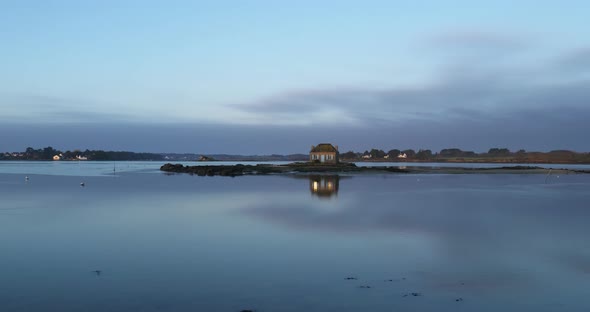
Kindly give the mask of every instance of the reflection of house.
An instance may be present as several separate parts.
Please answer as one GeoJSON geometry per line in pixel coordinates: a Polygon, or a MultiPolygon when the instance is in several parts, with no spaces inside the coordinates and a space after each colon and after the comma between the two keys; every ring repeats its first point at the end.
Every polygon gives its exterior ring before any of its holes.
{"type": "Polygon", "coordinates": [[[54,155],[53,158],[54,161],[57,161],[61,159],[59,155],[54,155]]]}
{"type": "Polygon", "coordinates": [[[315,176],[309,176],[310,192],[314,195],[321,197],[331,197],[337,195],[339,187],[339,176],[335,175],[319,175],[315,176]]]}
{"type": "Polygon", "coordinates": [[[406,159],[407,157],[406,153],[400,153],[397,157],[401,159],[406,159]]]}
{"type": "Polygon", "coordinates": [[[333,163],[338,163],[339,159],[339,155],[338,146],[334,146],[328,143],[322,143],[311,147],[310,156],[310,162],[333,163]]]}

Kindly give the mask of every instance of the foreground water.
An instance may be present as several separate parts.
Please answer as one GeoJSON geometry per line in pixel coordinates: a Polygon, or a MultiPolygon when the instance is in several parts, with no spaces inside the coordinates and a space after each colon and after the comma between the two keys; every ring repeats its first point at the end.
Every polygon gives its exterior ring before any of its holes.
{"type": "Polygon", "coordinates": [[[77,174],[46,172],[21,166],[0,172],[0,311],[239,311],[245,309],[263,311],[590,311],[590,232],[589,221],[590,175],[427,175],[315,176],[250,176],[231,178],[164,174],[131,162],[129,169],[111,173],[102,167],[103,176],[83,167],[77,174]]]}

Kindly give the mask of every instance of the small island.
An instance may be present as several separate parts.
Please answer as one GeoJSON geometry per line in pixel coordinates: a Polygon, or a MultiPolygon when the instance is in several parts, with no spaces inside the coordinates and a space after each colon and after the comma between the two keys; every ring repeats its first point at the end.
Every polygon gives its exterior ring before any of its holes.
{"type": "Polygon", "coordinates": [[[387,174],[395,173],[400,174],[513,174],[569,174],[590,173],[588,170],[565,169],[549,169],[536,166],[506,166],[491,168],[444,167],[428,167],[410,166],[406,167],[390,166],[359,167],[352,163],[341,163],[336,165],[332,165],[311,163],[294,163],[282,165],[272,165],[268,164],[248,165],[239,164],[235,165],[221,165],[185,166],[181,164],[176,164],[168,163],[160,167],[161,171],[172,173],[187,173],[192,175],[205,176],[227,176],[232,177],[248,175],[259,175],[280,174],[284,175],[305,174],[387,174]]]}

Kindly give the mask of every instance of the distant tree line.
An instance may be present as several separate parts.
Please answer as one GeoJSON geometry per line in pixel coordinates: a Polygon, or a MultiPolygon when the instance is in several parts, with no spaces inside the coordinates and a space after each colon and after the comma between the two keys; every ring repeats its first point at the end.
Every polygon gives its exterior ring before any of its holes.
{"type": "Polygon", "coordinates": [[[382,161],[416,161],[449,162],[521,162],[525,163],[556,162],[581,163],[590,163],[590,153],[581,153],[565,150],[556,150],[548,152],[528,152],[522,149],[515,152],[510,151],[508,148],[491,148],[487,152],[479,153],[472,151],[464,151],[458,148],[451,148],[443,149],[438,152],[433,152],[428,149],[420,149],[416,151],[412,149],[392,149],[386,152],[376,148],[362,152],[358,152],[350,151],[340,154],[340,158],[345,161],[357,161],[361,160],[382,161]]]}
{"type": "Polygon", "coordinates": [[[139,160],[163,160],[164,158],[161,154],[149,153],[138,153],[126,151],[120,151],[86,150],[85,151],[77,150],[70,151],[70,150],[63,152],[50,146],[40,149],[36,149],[29,147],[23,152],[0,153],[0,160],[52,160],[55,155],[59,156],[60,160],[75,160],[80,159],[100,161],[116,161],[139,160]]]}

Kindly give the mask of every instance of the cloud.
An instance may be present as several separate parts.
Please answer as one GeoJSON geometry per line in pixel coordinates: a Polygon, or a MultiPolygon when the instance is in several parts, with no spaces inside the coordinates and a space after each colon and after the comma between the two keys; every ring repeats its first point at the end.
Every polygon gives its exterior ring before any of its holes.
{"type": "Polygon", "coordinates": [[[590,47],[578,49],[567,54],[561,58],[560,62],[557,63],[558,69],[566,70],[570,70],[573,72],[590,73],[590,47]]]}
{"type": "Polygon", "coordinates": [[[37,124],[25,125],[4,122],[0,124],[0,151],[23,151],[27,146],[40,147],[49,145],[61,149],[92,148],[157,152],[180,152],[246,154],[272,154],[307,153],[310,145],[320,142],[334,142],[344,151],[352,150],[359,151],[374,148],[388,149],[426,148],[436,151],[451,147],[458,147],[466,150],[485,151],[492,147],[505,147],[515,150],[521,149],[547,151],[557,149],[567,149],[590,152],[590,142],[585,139],[590,130],[590,125],[587,121],[590,114],[590,107],[580,107],[573,109],[553,107],[515,109],[509,114],[465,109],[452,112],[452,117],[439,118],[434,114],[393,122],[376,121],[353,127],[346,124],[280,125],[251,125],[171,123],[164,124],[119,122],[99,123],[37,124]],[[18,128],[18,137],[14,132],[18,128]]]}
{"type": "Polygon", "coordinates": [[[16,121],[26,124],[29,123],[47,123],[92,122],[120,122],[133,120],[132,115],[105,111],[105,104],[99,102],[82,99],[32,94],[0,94],[0,101],[5,109],[0,117],[0,121],[12,123],[16,121]]]}
{"type": "Polygon", "coordinates": [[[440,49],[476,49],[496,52],[501,51],[516,51],[528,48],[531,44],[529,38],[514,36],[492,31],[474,30],[455,30],[438,33],[428,37],[425,41],[428,47],[440,49]]]}
{"type": "MultiPolygon", "coordinates": [[[[20,132],[21,141],[5,133],[3,143],[16,151],[27,146],[41,146],[53,141],[55,146],[128,149],[142,151],[263,154],[268,153],[305,153],[309,145],[323,141],[334,142],[344,149],[363,150],[373,148],[427,148],[435,151],[449,147],[483,151],[493,147],[534,150],[572,149],[579,151],[590,151],[590,145],[584,135],[590,132],[590,124],[586,121],[590,115],[590,78],[585,74],[590,65],[590,50],[584,48],[564,52],[540,62],[522,62],[518,55],[533,44],[526,37],[506,36],[499,33],[476,31],[456,31],[437,34],[426,38],[432,52],[442,59],[442,66],[421,83],[376,88],[358,85],[290,90],[247,102],[235,102],[213,110],[220,113],[206,123],[193,119],[189,122],[173,123],[179,119],[165,118],[168,106],[160,105],[160,114],[118,115],[115,105],[64,97],[40,96],[0,96],[3,111],[0,117],[0,130],[11,132],[15,124],[30,125],[20,132]],[[445,53],[464,46],[469,52],[470,58],[450,57],[445,53]],[[503,56],[505,61],[500,64],[492,60],[493,66],[487,66],[487,50],[503,56]]],[[[209,112],[201,112],[199,116],[210,116],[209,112]]]]}
{"type": "Polygon", "coordinates": [[[441,78],[436,83],[415,87],[393,87],[389,89],[333,89],[306,91],[285,94],[254,102],[231,106],[231,108],[252,115],[271,120],[278,120],[298,118],[331,124],[369,125],[377,122],[381,124],[392,123],[405,123],[417,120],[445,122],[452,122],[458,119],[490,120],[507,117],[523,111],[562,111],[563,115],[569,111],[584,110],[590,97],[590,81],[569,81],[548,83],[537,82],[533,76],[530,81],[510,72],[501,74],[488,75],[484,74],[465,77],[457,77],[447,80],[441,78]],[[326,112],[334,114],[326,117],[326,112]]]}

